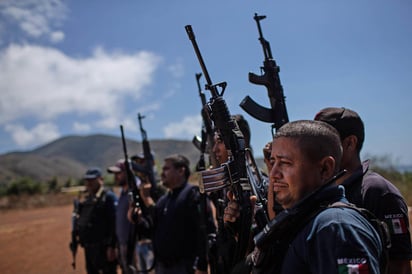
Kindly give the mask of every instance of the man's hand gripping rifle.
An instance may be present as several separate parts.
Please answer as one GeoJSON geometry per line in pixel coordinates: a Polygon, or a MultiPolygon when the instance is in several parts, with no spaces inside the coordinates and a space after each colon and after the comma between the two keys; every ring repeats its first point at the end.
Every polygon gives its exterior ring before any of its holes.
{"type": "Polygon", "coordinates": [[[225,146],[229,153],[229,160],[217,168],[201,172],[200,191],[212,192],[229,187],[240,205],[240,216],[238,220],[237,227],[238,234],[236,250],[233,256],[232,264],[234,265],[245,257],[248,250],[249,240],[251,236],[250,231],[253,213],[250,199],[251,189],[248,179],[246,170],[245,143],[243,136],[235,120],[232,119],[226,104],[222,96],[226,86],[225,82],[214,84],[213,85],[196,42],[194,34],[191,25],[186,25],[185,29],[192,43],[207,83],[205,88],[211,92],[211,97],[207,107],[215,127],[220,133],[224,142],[225,146]],[[220,94],[218,88],[222,90],[220,94]]]}
{"type": "Polygon", "coordinates": [[[253,73],[249,73],[249,81],[254,84],[260,85],[264,85],[267,89],[271,107],[270,109],[259,105],[254,100],[247,96],[243,99],[240,105],[248,114],[257,119],[264,122],[272,123],[272,135],[274,129],[278,130],[281,126],[289,121],[285,102],[285,98],[279,76],[279,68],[272,56],[270,45],[268,41],[264,39],[259,21],[266,18],[266,16],[260,16],[255,13],[254,18],[257,24],[259,35],[259,41],[261,42],[265,59],[261,68],[264,73],[260,76],[253,73]]]}

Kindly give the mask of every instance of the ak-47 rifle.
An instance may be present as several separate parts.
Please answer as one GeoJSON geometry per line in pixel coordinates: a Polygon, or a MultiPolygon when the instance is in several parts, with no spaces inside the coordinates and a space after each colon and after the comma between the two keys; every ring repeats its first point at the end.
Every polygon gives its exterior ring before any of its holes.
{"type": "MultiPolygon", "coordinates": [[[[140,130],[141,131],[142,141],[143,152],[145,161],[145,166],[143,167],[150,183],[152,187],[151,188],[151,193],[154,194],[156,193],[156,180],[154,174],[153,165],[154,167],[154,159],[153,155],[151,151],[150,144],[148,140],[146,131],[143,127],[142,123],[142,119],[146,116],[142,116],[139,112],[138,114],[138,118],[140,130]]],[[[152,195],[155,199],[159,197],[154,197],[157,195],[152,195]]]]}
{"type": "Polygon", "coordinates": [[[261,42],[265,58],[261,70],[263,70],[264,74],[260,76],[250,72],[248,76],[251,83],[259,85],[264,85],[267,89],[271,107],[270,109],[257,104],[254,100],[247,96],[243,99],[240,105],[248,114],[257,119],[264,122],[272,123],[272,136],[274,133],[274,129],[276,130],[289,121],[285,102],[285,98],[279,76],[279,68],[273,58],[269,42],[264,39],[260,24],[260,20],[265,19],[265,15],[259,15],[255,13],[254,20],[256,21],[259,33],[259,41],[261,42]]]}
{"type": "Polygon", "coordinates": [[[69,245],[69,247],[72,253],[72,259],[73,257],[72,266],[74,270],[76,267],[76,256],[79,242],[78,239],[78,230],[77,225],[78,227],[79,209],[80,203],[78,198],[73,199],[73,205],[72,220],[71,241],[69,245]]]}
{"type": "Polygon", "coordinates": [[[196,171],[201,171],[206,169],[205,154],[208,154],[209,158],[209,167],[217,167],[217,162],[216,157],[212,151],[214,144],[214,136],[213,125],[206,107],[207,107],[207,103],[205,94],[202,90],[200,83],[200,79],[203,73],[196,73],[196,77],[199,95],[201,99],[202,108],[201,112],[202,120],[202,124],[201,137],[195,136],[193,139],[192,143],[199,149],[201,153],[200,158],[196,167],[196,171]]]}
{"type": "MultiPolygon", "coordinates": [[[[211,92],[211,98],[207,105],[210,116],[214,123],[214,127],[219,131],[229,155],[229,160],[217,168],[201,172],[201,178],[200,187],[201,191],[211,192],[223,189],[229,187],[233,193],[240,206],[240,216],[236,224],[236,230],[238,231],[236,247],[233,254],[222,254],[230,257],[229,261],[224,273],[228,273],[237,263],[244,259],[249,247],[251,235],[250,231],[252,223],[252,218],[253,212],[250,199],[251,193],[251,188],[247,176],[245,152],[245,141],[243,135],[234,119],[232,119],[225,101],[222,97],[226,86],[226,82],[222,82],[217,84],[213,84],[207,70],[199,49],[191,25],[186,25],[185,29],[192,43],[207,83],[204,87],[211,92]]],[[[218,239],[224,231],[218,231],[218,239]]],[[[221,257],[222,261],[228,259],[221,257]]]]}

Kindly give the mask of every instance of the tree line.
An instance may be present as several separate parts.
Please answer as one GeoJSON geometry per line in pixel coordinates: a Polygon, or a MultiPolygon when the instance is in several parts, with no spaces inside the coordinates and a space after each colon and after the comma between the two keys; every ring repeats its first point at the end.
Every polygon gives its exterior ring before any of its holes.
{"type": "MultiPolygon", "coordinates": [[[[60,193],[62,188],[84,185],[81,179],[68,179],[64,182],[59,182],[58,178],[54,177],[46,182],[37,181],[27,177],[22,177],[12,181],[9,183],[0,185],[0,197],[8,196],[31,195],[47,194],[60,193]]],[[[379,173],[390,181],[400,190],[408,205],[412,205],[412,171],[399,171],[390,165],[379,165],[380,161],[382,164],[382,159],[378,161],[371,161],[379,164],[372,166],[372,169],[379,173]]],[[[110,178],[105,178],[105,182],[106,186],[113,187],[113,179],[110,175],[110,178]]]]}

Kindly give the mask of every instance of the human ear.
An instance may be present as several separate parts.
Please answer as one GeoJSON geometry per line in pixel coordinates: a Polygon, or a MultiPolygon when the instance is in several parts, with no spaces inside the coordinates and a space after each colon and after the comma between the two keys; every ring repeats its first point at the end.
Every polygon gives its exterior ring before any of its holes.
{"type": "Polygon", "coordinates": [[[184,175],[186,171],[186,167],[182,166],[183,167],[180,167],[178,171],[180,175],[184,176],[182,175],[184,175]]]}
{"type": "Polygon", "coordinates": [[[343,149],[347,151],[351,151],[356,150],[358,140],[356,136],[354,135],[349,135],[351,136],[347,136],[342,142],[342,145],[343,149]]]}
{"type": "Polygon", "coordinates": [[[331,156],[325,156],[320,162],[320,169],[322,182],[324,182],[326,181],[334,175],[336,167],[336,163],[334,158],[331,156]]]}

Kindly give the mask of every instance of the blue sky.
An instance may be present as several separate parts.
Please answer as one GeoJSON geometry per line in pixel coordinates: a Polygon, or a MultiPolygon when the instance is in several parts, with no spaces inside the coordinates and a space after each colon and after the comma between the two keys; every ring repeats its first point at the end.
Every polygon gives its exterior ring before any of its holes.
{"type": "Polygon", "coordinates": [[[195,75],[202,71],[184,27],[191,24],[213,83],[226,81],[228,85],[224,96],[231,114],[244,114],[252,128],[252,145],[257,156],[261,156],[261,149],[271,138],[270,124],[256,120],[241,109],[238,105],[247,94],[261,105],[269,107],[266,88],[248,83],[248,72],[259,73],[264,59],[253,14],[257,13],[268,17],[261,22],[264,37],[270,42],[273,56],[279,66],[290,120],[311,119],[322,108],[332,106],[351,108],[360,114],[366,125],[366,140],[362,155],[388,156],[397,164],[412,164],[411,126],[412,72],[412,2],[407,0],[351,0],[237,1],[233,0],[217,1],[144,1],[134,0],[116,1],[92,0],[84,1],[36,0],[6,1],[2,0],[0,7],[0,153],[32,149],[63,136],[101,133],[120,136],[119,125],[123,123],[127,139],[141,140],[137,119],[138,111],[147,117],[142,121],[150,139],[172,138],[189,140],[200,133],[201,122],[200,111],[201,106],[195,75]]]}

